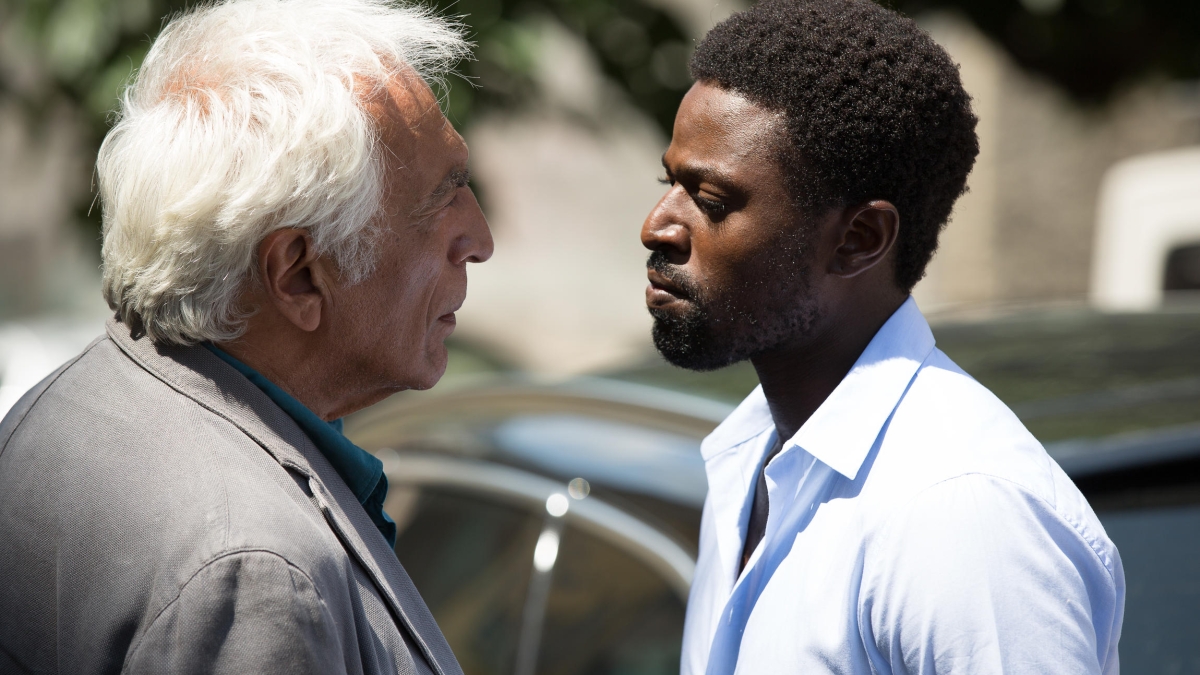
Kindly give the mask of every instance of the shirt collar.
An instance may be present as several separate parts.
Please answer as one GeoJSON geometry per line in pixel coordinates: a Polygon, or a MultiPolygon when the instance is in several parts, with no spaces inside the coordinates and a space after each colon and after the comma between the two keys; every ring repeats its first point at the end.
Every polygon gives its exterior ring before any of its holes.
{"type": "Polygon", "coordinates": [[[383,475],[383,466],[380,460],[351,442],[342,432],[342,420],[325,421],[277,385],[247,365],[210,343],[205,343],[205,347],[237,370],[259,388],[293,419],[318,448],[346,483],[361,504],[366,504],[376,490],[383,475]]]}
{"type": "MultiPolygon", "coordinates": [[[[913,298],[909,297],[882,326],[841,382],[792,438],[784,444],[781,454],[791,447],[799,447],[850,480],[854,479],[884,425],[893,412],[920,366],[934,349],[935,340],[928,324],[917,307],[913,298]]],[[[760,385],[738,407],[702,444],[702,453],[706,461],[761,434],[775,425],[760,385]]]]}

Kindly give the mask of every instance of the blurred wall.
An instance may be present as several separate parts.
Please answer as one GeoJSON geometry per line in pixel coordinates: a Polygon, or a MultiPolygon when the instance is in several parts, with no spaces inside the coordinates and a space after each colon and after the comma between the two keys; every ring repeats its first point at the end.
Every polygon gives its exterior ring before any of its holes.
{"type": "Polygon", "coordinates": [[[973,97],[978,117],[981,152],[969,182],[970,192],[960,200],[927,275],[914,292],[926,312],[940,313],[981,310],[1002,305],[1053,302],[1082,303],[1088,294],[1098,198],[1104,173],[1113,164],[1130,156],[1200,143],[1200,86],[1194,83],[1146,82],[1122,93],[1104,107],[1081,108],[1053,86],[1018,69],[1009,56],[967,22],[950,15],[926,16],[921,22],[961,65],[964,84],[973,97]]]}
{"type": "MultiPolygon", "coordinates": [[[[461,314],[459,336],[536,373],[567,374],[612,367],[652,355],[642,297],[645,254],[637,237],[641,222],[662,192],[660,155],[669,140],[603,77],[592,55],[566,30],[547,19],[537,30],[539,99],[519,114],[478,118],[467,132],[481,196],[496,236],[496,255],[488,264],[471,267],[471,291],[461,314]]],[[[1200,143],[1200,87],[1188,84],[1150,81],[1120,94],[1103,107],[1083,108],[1048,83],[1026,74],[999,48],[961,18],[939,14],[921,20],[958,62],[980,118],[981,155],[927,277],[915,290],[922,307],[936,316],[1023,303],[1082,302],[1088,290],[1097,194],[1104,171],[1118,160],[1147,152],[1200,143]]],[[[103,312],[98,290],[96,247],[77,225],[76,196],[89,190],[90,162],[74,114],[52,107],[37,117],[0,105],[0,297],[0,320],[45,313],[103,312]]],[[[701,0],[654,0],[698,35],[739,7],[736,3],[701,0]]],[[[21,71],[12,54],[10,32],[0,30],[0,63],[7,71],[21,71]]]]}
{"type": "Polygon", "coordinates": [[[68,107],[57,107],[35,120],[14,105],[0,101],[0,320],[50,312],[95,312],[100,302],[97,247],[86,240],[86,228],[79,226],[73,209],[79,195],[87,190],[91,159],[84,150],[78,120],[68,107]]]}

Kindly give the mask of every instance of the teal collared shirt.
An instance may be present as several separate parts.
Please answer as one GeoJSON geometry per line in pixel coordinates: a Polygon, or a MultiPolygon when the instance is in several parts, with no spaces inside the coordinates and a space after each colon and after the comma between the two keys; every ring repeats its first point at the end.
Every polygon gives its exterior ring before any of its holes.
{"type": "Polygon", "coordinates": [[[343,433],[342,419],[326,422],[281,388],[253,369],[210,343],[204,343],[205,347],[246,377],[289,415],[308,436],[350,488],[373,522],[394,549],[397,533],[396,523],[382,510],[388,489],[388,482],[380,460],[351,442],[343,433]]]}

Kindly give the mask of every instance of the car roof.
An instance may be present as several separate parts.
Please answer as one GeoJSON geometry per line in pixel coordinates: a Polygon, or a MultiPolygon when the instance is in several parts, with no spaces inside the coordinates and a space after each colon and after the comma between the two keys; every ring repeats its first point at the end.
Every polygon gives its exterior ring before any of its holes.
{"type": "MultiPolygon", "coordinates": [[[[1082,307],[1062,307],[1008,312],[975,319],[932,321],[937,346],[1008,405],[1069,472],[1078,475],[1200,453],[1200,307],[1193,303],[1146,313],[1106,314],[1082,307]]],[[[758,383],[753,368],[745,362],[716,373],[693,373],[674,368],[658,359],[609,374],[613,377],[691,391],[729,401],[740,400],[758,383]]]]}
{"type": "Polygon", "coordinates": [[[489,461],[534,471],[566,481],[577,477],[627,493],[641,494],[697,510],[702,504],[708,487],[699,447],[702,439],[733,410],[729,404],[689,394],[635,383],[592,378],[554,381],[503,374],[456,379],[427,392],[405,392],[346,419],[346,434],[366,450],[384,455],[393,450],[489,461]]]}

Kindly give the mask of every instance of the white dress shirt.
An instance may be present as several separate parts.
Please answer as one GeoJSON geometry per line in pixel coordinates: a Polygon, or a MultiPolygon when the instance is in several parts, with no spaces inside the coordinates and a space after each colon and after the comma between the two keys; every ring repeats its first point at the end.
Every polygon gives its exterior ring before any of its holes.
{"type": "Polygon", "coordinates": [[[702,521],[698,566],[687,609],[682,658],[683,675],[871,673],[993,673],[1116,674],[1125,589],[1119,554],[1081,493],[1007,407],[936,348],[928,325],[910,297],[882,327],[842,382],[765,468],[770,510],[765,535],[739,577],[738,569],[758,469],[775,440],[775,426],[760,386],[701,444],[710,486],[702,521]]]}

